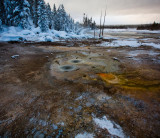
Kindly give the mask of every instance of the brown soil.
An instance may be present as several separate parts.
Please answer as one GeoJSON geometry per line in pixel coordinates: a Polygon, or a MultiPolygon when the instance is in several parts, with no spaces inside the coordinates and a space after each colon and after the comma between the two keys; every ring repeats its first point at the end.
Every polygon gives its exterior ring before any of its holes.
{"type": "Polygon", "coordinates": [[[109,137],[113,136],[108,131],[97,126],[93,121],[93,117],[101,118],[106,115],[108,118],[121,126],[124,132],[125,136],[136,137],[160,137],[160,67],[160,50],[146,47],[132,48],[126,47],[112,48],[96,47],[95,44],[101,43],[98,41],[91,40],[89,41],[72,41],[52,43],[0,43],[0,137],[52,137],[73,137],[80,133],[86,132],[93,133],[95,137],[109,137]],[[129,57],[128,52],[142,50],[146,51],[151,50],[159,54],[157,55],[140,54],[134,57],[129,57]],[[77,67],[73,70],[69,71],[61,70],[60,67],[67,65],[77,67]],[[12,60],[11,55],[18,55],[20,56],[12,60]],[[78,60],[79,58],[80,62],[71,62],[74,60],[78,60]],[[104,97],[110,97],[109,99],[105,99],[104,97]]]}

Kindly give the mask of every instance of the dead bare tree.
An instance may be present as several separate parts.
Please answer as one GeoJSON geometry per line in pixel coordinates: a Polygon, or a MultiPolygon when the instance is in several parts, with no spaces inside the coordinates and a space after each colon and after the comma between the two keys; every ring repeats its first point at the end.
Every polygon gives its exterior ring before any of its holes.
{"type": "Polygon", "coordinates": [[[99,38],[101,38],[101,24],[102,16],[102,12],[101,10],[100,22],[100,29],[99,38]]]}
{"type": "Polygon", "coordinates": [[[107,9],[107,0],[106,1],[106,5],[105,12],[103,25],[102,32],[102,38],[104,34],[105,22],[107,9]]]}
{"type": "Polygon", "coordinates": [[[106,11],[105,9],[105,14],[104,19],[102,31],[102,38],[104,34],[105,22],[106,15],[106,11]]]}

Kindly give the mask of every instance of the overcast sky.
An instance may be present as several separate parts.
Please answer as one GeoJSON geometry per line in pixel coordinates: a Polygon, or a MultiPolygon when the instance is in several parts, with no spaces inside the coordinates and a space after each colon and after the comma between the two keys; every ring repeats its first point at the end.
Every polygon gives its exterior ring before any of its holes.
{"type": "Polygon", "coordinates": [[[48,3],[49,2],[51,6],[51,8],[55,2],[56,6],[60,4],[64,4],[64,6],[67,12],[77,21],[82,22],[83,17],[83,13],[87,13],[88,17],[93,17],[94,20],[99,24],[101,9],[104,13],[106,5],[107,3],[107,17],[106,24],[138,24],[151,23],[154,21],[160,22],[160,0],[44,0],[48,3]]]}

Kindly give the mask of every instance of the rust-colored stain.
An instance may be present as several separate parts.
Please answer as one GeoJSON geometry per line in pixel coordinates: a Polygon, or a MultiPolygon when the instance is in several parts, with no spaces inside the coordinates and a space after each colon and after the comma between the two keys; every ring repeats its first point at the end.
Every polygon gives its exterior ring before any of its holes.
{"type": "Polygon", "coordinates": [[[99,73],[98,75],[100,76],[102,80],[108,83],[115,84],[117,84],[119,81],[117,77],[111,73],[99,73]]]}

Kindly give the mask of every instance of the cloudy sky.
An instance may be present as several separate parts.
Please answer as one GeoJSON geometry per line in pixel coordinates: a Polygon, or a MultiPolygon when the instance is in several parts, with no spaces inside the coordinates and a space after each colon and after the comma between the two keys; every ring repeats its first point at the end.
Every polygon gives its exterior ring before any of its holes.
{"type": "Polygon", "coordinates": [[[99,24],[100,17],[101,11],[102,9],[103,13],[104,13],[106,5],[107,5],[107,19],[106,24],[140,24],[151,23],[154,21],[160,22],[160,0],[45,0],[48,4],[49,2],[52,7],[55,2],[56,6],[60,5],[58,4],[64,4],[64,6],[67,12],[77,21],[82,22],[83,17],[83,13],[87,13],[88,17],[93,17],[94,20],[99,24]]]}

